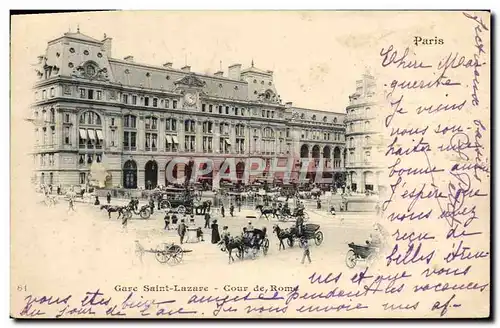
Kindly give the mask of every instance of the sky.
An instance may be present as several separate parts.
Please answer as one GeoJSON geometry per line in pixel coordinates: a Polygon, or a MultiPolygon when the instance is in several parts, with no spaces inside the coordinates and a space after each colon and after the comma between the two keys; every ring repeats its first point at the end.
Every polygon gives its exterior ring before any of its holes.
{"type": "MultiPolygon", "coordinates": [[[[37,55],[44,54],[47,42],[69,31],[76,32],[78,26],[81,33],[101,40],[104,34],[113,39],[112,56],[119,59],[132,54],[136,62],[157,65],[170,61],[174,63],[174,68],[180,68],[187,63],[194,72],[211,74],[220,70],[220,61],[227,77],[227,66],[239,63],[245,68],[250,66],[252,59],[257,68],[274,71],[275,85],[284,102],[292,101],[294,106],[340,112],[345,112],[349,95],[355,91],[355,82],[367,68],[363,62],[370,47],[371,32],[375,28],[380,29],[380,19],[371,19],[359,13],[335,12],[290,11],[286,12],[268,11],[241,12],[227,11],[202,12],[196,11],[132,11],[128,12],[96,12],[34,15],[13,17],[13,28],[19,37],[15,40],[24,44],[21,48],[23,61],[16,62],[24,71],[23,82],[34,81],[35,74],[30,64],[35,63],[37,55]]],[[[27,84],[18,87],[29,88],[31,84],[27,84]]]]}

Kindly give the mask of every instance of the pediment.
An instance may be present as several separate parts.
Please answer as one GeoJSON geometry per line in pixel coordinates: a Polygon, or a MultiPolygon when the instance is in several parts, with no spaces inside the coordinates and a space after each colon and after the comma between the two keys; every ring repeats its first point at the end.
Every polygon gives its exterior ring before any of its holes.
{"type": "Polygon", "coordinates": [[[192,87],[200,87],[200,88],[205,86],[205,82],[200,79],[195,75],[193,74],[189,74],[180,79],[173,83],[176,85],[184,85],[192,87]]]}

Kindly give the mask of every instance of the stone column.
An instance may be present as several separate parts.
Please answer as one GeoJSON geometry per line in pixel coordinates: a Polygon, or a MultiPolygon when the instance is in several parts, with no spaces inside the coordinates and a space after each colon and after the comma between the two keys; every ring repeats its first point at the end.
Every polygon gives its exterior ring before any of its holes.
{"type": "Polygon", "coordinates": [[[178,139],[179,142],[178,147],[178,151],[185,151],[185,125],[184,121],[185,121],[184,117],[179,117],[177,121],[178,139]]]}
{"type": "MultiPolygon", "coordinates": [[[[220,122],[215,120],[213,128],[214,129],[213,138],[213,142],[212,146],[214,154],[215,153],[220,154],[220,122]]],[[[215,177],[215,172],[214,175],[215,177]]]]}
{"type": "Polygon", "coordinates": [[[357,176],[357,189],[359,193],[364,193],[365,189],[364,180],[364,173],[361,171],[360,171],[357,176]]]}
{"type": "MultiPolygon", "coordinates": [[[[163,152],[165,148],[165,141],[166,143],[165,136],[165,120],[163,117],[158,119],[158,124],[157,129],[158,127],[157,140],[157,145],[158,152],[163,152]]],[[[158,167],[158,173],[160,172],[158,167]]]]}
{"type": "Polygon", "coordinates": [[[144,151],[145,149],[145,127],[144,116],[145,115],[141,114],[136,118],[138,119],[137,124],[137,130],[136,147],[138,151],[144,151]]]}
{"type": "Polygon", "coordinates": [[[195,131],[196,135],[195,140],[195,152],[199,153],[203,152],[203,122],[201,122],[197,121],[195,125],[195,131]]]}

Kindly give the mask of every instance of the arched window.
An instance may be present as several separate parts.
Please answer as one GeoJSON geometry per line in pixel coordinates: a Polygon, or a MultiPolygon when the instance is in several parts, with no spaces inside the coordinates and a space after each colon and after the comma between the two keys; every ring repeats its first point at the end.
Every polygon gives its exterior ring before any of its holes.
{"type": "Polygon", "coordinates": [[[300,116],[301,119],[304,119],[305,118],[305,114],[303,112],[300,116]]]}
{"type": "Polygon", "coordinates": [[[136,116],[130,115],[125,115],[124,117],[123,126],[126,128],[131,128],[135,129],[137,127],[136,124],[136,116]]]}
{"type": "Polygon", "coordinates": [[[42,118],[44,122],[42,123],[46,124],[48,120],[47,116],[47,112],[44,108],[44,110],[42,110],[42,118]]]}
{"type": "Polygon", "coordinates": [[[208,134],[212,134],[213,132],[213,123],[209,121],[205,121],[204,123],[203,121],[203,133],[208,134]]]}
{"type": "Polygon", "coordinates": [[[136,162],[132,160],[128,160],[124,165],[123,170],[123,184],[124,188],[129,189],[133,189],[137,188],[137,167],[136,162]]]}
{"type": "Polygon", "coordinates": [[[312,120],[316,120],[316,115],[312,115],[312,120]]]}
{"type": "Polygon", "coordinates": [[[193,120],[188,120],[190,119],[186,120],[185,121],[185,132],[188,133],[195,133],[195,121],[193,120]]]}
{"type": "Polygon", "coordinates": [[[352,136],[349,140],[349,147],[352,147],[350,148],[354,147],[354,139],[352,136]]]}
{"type": "Polygon", "coordinates": [[[370,136],[366,136],[365,139],[365,145],[369,145],[371,140],[370,136]]]}
{"type": "Polygon", "coordinates": [[[81,113],[79,121],[80,125],[99,125],[99,127],[102,123],[100,115],[95,112],[91,111],[86,111],[88,112],[81,113]]]}
{"type": "Polygon", "coordinates": [[[165,130],[170,132],[171,131],[177,131],[177,120],[173,118],[167,118],[165,121],[165,130]]]}
{"type": "Polygon", "coordinates": [[[324,116],[323,118],[323,122],[325,122],[326,124],[327,120],[327,116],[324,116]]]}
{"type": "Polygon", "coordinates": [[[158,120],[156,117],[148,116],[149,117],[145,117],[145,129],[152,130],[157,130],[158,126],[158,120]]]}
{"type": "Polygon", "coordinates": [[[337,119],[336,116],[333,120],[333,123],[337,123],[337,119]]]}

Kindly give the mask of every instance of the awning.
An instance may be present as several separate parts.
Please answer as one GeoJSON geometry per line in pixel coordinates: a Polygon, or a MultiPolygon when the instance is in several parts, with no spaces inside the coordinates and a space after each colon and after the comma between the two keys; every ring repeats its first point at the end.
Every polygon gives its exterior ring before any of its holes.
{"type": "Polygon", "coordinates": [[[90,129],[88,131],[88,135],[90,140],[95,140],[95,131],[90,129]]]}
{"type": "Polygon", "coordinates": [[[230,139],[224,139],[226,143],[226,144],[230,146],[231,144],[232,143],[228,140],[230,139]]]}
{"type": "Polygon", "coordinates": [[[79,129],[80,134],[80,138],[86,140],[87,138],[87,130],[83,129],[79,129]]]}
{"type": "Polygon", "coordinates": [[[97,137],[99,141],[103,141],[103,135],[102,130],[95,130],[95,131],[97,135],[97,137]]]}
{"type": "Polygon", "coordinates": [[[168,135],[167,134],[166,139],[167,144],[171,144],[172,142],[172,137],[168,135]]]}
{"type": "Polygon", "coordinates": [[[178,136],[172,136],[172,139],[174,144],[178,144],[179,143],[177,137],[178,136]]]}

